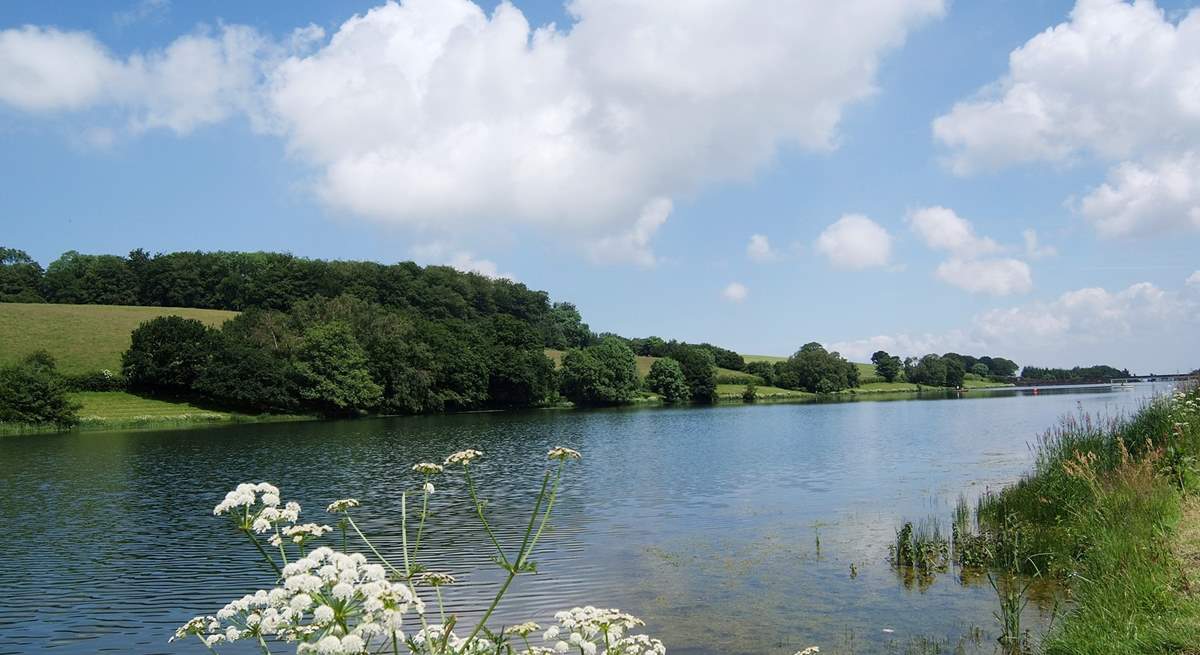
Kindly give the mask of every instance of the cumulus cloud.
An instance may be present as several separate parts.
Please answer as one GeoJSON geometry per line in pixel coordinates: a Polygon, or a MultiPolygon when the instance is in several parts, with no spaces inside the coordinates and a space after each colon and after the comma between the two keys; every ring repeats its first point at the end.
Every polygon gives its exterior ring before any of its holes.
{"type": "MultiPolygon", "coordinates": [[[[910,227],[928,247],[950,253],[950,258],[940,264],[935,271],[936,277],[944,282],[973,293],[983,293],[1000,296],[1028,292],[1032,287],[1032,275],[1029,265],[1019,259],[982,256],[1004,250],[999,244],[990,238],[977,236],[970,222],[951,209],[939,205],[915,210],[908,215],[910,227]]],[[[1037,249],[1036,233],[1028,229],[1025,236],[1027,246],[1031,241],[1037,249]]]]}
{"type": "Polygon", "coordinates": [[[835,268],[854,270],[886,266],[890,260],[891,246],[891,237],[886,229],[865,216],[857,214],[847,214],[826,228],[820,235],[815,244],[816,250],[826,256],[835,268]]]}
{"type": "Polygon", "coordinates": [[[619,234],[601,238],[591,243],[589,256],[596,263],[631,263],[646,268],[654,266],[659,262],[651,247],[650,241],[659,228],[665,223],[673,208],[672,202],[666,198],[656,198],[648,203],[642,210],[633,226],[619,234]]]}
{"type": "Polygon", "coordinates": [[[1186,286],[1193,288],[1200,288],[1200,270],[1197,270],[1190,275],[1186,280],[1186,286]]]}
{"type": "Polygon", "coordinates": [[[118,59],[89,34],[30,26],[0,31],[0,102],[28,112],[60,112],[105,107],[123,110],[127,129],[134,133],[161,127],[183,135],[203,125],[220,122],[238,113],[259,117],[261,82],[267,68],[281,57],[279,47],[248,26],[224,25],[214,31],[202,31],[180,37],[163,49],[118,59]]]}
{"type": "Polygon", "coordinates": [[[1023,231],[1022,233],[1026,258],[1035,259],[1057,256],[1057,249],[1053,246],[1041,244],[1036,230],[1031,228],[1023,231]]]}
{"type": "Polygon", "coordinates": [[[1031,290],[1033,285],[1030,267],[1024,262],[1013,258],[969,259],[952,258],[938,265],[935,274],[938,279],[972,293],[983,293],[1000,296],[1025,293],[1031,290]]]}
{"type": "Polygon", "coordinates": [[[933,135],[949,149],[948,163],[956,173],[965,174],[1019,163],[1044,162],[1068,165],[1087,156],[1115,164],[1106,182],[1085,196],[1078,208],[1102,236],[1116,237],[1200,228],[1200,194],[1194,182],[1198,166],[1192,147],[1200,138],[1200,10],[1192,8],[1175,21],[1151,1],[1078,0],[1067,21],[1037,35],[1010,54],[1008,73],[974,98],[960,102],[933,122],[933,135]]]}
{"type": "Polygon", "coordinates": [[[879,348],[903,356],[953,351],[1006,356],[1025,364],[1058,366],[1105,362],[1126,365],[1148,372],[1192,368],[1200,354],[1200,342],[1192,338],[1200,321],[1200,302],[1179,293],[1165,290],[1149,283],[1137,283],[1117,292],[1099,288],[1085,288],[1067,292],[1053,300],[985,311],[975,316],[968,327],[950,330],[942,334],[883,335],[830,345],[852,358],[861,361],[879,348]]]}
{"type": "Polygon", "coordinates": [[[772,248],[768,239],[765,235],[757,234],[752,234],[746,249],[747,255],[751,260],[758,262],[767,262],[775,260],[778,255],[772,248]]]}
{"type": "Polygon", "coordinates": [[[1124,161],[1109,173],[1108,180],[1087,194],[1079,203],[1079,210],[1093,225],[1101,236],[1112,237],[1173,232],[1200,232],[1200,155],[1190,151],[1176,158],[1164,158],[1150,165],[1124,161]]]}
{"type": "MultiPolygon", "coordinates": [[[[89,35],[29,27],[2,33],[11,47],[0,48],[0,101],[28,111],[98,107],[131,108],[131,122],[145,128],[161,126],[181,132],[222,118],[239,105],[249,104],[257,125],[283,137],[290,153],[313,166],[319,195],[333,208],[376,220],[460,234],[487,227],[537,226],[591,239],[638,240],[644,209],[658,198],[672,198],[720,181],[748,178],[785,147],[824,151],[837,146],[837,128],[846,106],[873,95],[880,58],[922,23],[942,15],[945,0],[848,0],[829,4],[767,0],[750,11],[739,0],[690,1],[576,0],[568,5],[573,21],[569,28],[532,27],[518,8],[501,2],[490,15],[469,0],[407,0],[383,5],[348,20],[313,50],[280,59],[274,53],[247,59],[259,37],[248,28],[229,25],[151,55],[117,58],[89,35]],[[110,82],[132,75],[143,80],[112,94],[110,82]],[[257,79],[256,95],[247,102],[244,91],[257,79]]],[[[287,53],[296,38],[276,46],[287,53]]]]}
{"type": "Polygon", "coordinates": [[[731,282],[722,291],[722,298],[728,301],[738,303],[742,302],[747,297],[748,293],[747,287],[740,283],[736,282],[731,282]]]}
{"type": "Polygon", "coordinates": [[[513,274],[500,272],[498,266],[494,261],[477,257],[471,252],[467,250],[457,249],[450,245],[442,242],[433,242],[413,247],[412,252],[413,258],[425,263],[449,266],[463,272],[475,273],[493,279],[506,279],[512,281],[518,281],[513,274]]]}
{"type": "Polygon", "coordinates": [[[999,245],[990,238],[976,236],[970,222],[957,215],[953,210],[939,206],[933,206],[918,209],[910,213],[909,218],[911,226],[921,239],[931,248],[948,251],[960,257],[973,257],[994,252],[1000,249],[999,245]]]}

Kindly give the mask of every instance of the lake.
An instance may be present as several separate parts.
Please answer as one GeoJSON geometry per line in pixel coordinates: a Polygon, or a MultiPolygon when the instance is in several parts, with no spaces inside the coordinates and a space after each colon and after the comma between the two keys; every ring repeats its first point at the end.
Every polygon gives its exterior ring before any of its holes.
{"type": "MultiPolygon", "coordinates": [[[[583,461],[569,467],[552,525],[534,557],[540,574],[518,578],[494,624],[536,619],[547,625],[553,611],[586,604],[621,608],[647,620],[647,630],[678,654],[791,653],[818,644],[824,653],[904,653],[917,644],[942,644],[945,652],[994,653],[996,598],[986,579],[962,580],[952,571],[925,582],[906,579],[887,564],[887,546],[903,521],[938,516],[946,527],[955,501],[1013,481],[1031,464],[1030,444],[1063,414],[1083,412],[1107,416],[1125,413],[1168,386],[1141,384],[1120,391],[1109,387],[972,392],[960,398],[882,397],[868,401],[740,406],[524,412],[235,426],[182,430],[20,436],[0,439],[0,516],[6,528],[7,569],[0,585],[0,653],[202,653],[197,643],[167,644],[175,628],[193,615],[213,613],[229,600],[271,585],[272,578],[248,543],[210,512],[226,491],[241,481],[270,480],[305,508],[301,520],[331,522],[323,507],[336,498],[355,497],[364,504],[354,516],[385,552],[398,553],[400,491],[419,483],[409,467],[472,446],[486,453],[473,469],[503,540],[519,535],[540,481],[547,449],[562,444],[583,451],[583,461]]],[[[439,567],[460,579],[447,595],[467,625],[480,613],[500,577],[456,473],[439,478],[428,540],[430,552],[446,553],[439,567]]],[[[1044,626],[1052,607],[1035,601],[1027,609],[1027,621],[1044,626]]]]}

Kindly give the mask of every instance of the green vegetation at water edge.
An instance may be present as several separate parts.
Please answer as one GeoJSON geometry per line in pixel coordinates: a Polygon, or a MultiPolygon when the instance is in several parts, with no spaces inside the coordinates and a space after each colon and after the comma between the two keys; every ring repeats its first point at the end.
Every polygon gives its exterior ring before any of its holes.
{"type": "Polygon", "coordinates": [[[173,315],[196,319],[209,326],[217,326],[237,314],[219,310],[160,307],[9,303],[0,303],[0,365],[14,363],[36,350],[44,350],[54,357],[60,372],[70,374],[88,373],[105,369],[118,373],[121,368],[121,354],[129,348],[131,331],[141,323],[160,316],[173,315]]]}
{"type": "MultiPolygon", "coordinates": [[[[1200,561],[1180,559],[1179,552],[1200,552],[1200,533],[1179,524],[1185,498],[1192,504],[1200,486],[1200,393],[1193,390],[1151,402],[1133,416],[1101,421],[1085,415],[1068,419],[1040,440],[1034,471],[1010,488],[981,499],[976,515],[982,534],[970,538],[983,546],[975,554],[992,566],[1029,575],[1055,576],[1069,587],[1072,601],[1068,611],[1043,639],[1042,651],[1050,655],[1193,654],[1200,643],[1200,590],[1188,585],[1200,568],[1200,561]]],[[[1003,574],[996,585],[1007,622],[1019,622],[1012,609],[1021,606],[1016,579],[1003,574]]]]}

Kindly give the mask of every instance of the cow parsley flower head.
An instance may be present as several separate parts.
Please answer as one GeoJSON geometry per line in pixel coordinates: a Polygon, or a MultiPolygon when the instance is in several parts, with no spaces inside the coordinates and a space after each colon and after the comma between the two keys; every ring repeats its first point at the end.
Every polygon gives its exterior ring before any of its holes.
{"type": "Polygon", "coordinates": [[[569,459],[580,460],[582,456],[580,452],[576,450],[560,446],[551,449],[548,453],[548,459],[555,460],[564,461],[569,459]]]}
{"type": "Polygon", "coordinates": [[[521,637],[526,637],[535,632],[540,630],[541,626],[533,621],[521,623],[510,627],[505,632],[515,634],[521,637]]]}
{"type": "Polygon", "coordinates": [[[341,513],[347,511],[348,509],[361,506],[358,500],[351,498],[336,500],[327,507],[327,511],[330,513],[341,513]]]}
{"type": "Polygon", "coordinates": [[[452,575],[440,572],[429,571],[417,574],[412,580],[415,584],[433,587],[438,587],[453,584],[457,581],[452,575]]]}
{"type": "Polygon", "coordinates": [[[482,456],[483,452],[473,449],[466,449],[452,454],[446,458],[444,464],[447,466],[460,463],[466,466],[472,461],[482,456]]]}
{"type": "Polygon", "coordinates": [[[430,482],[425,482],[422,488],[425,494],[432,494],[436,491],[434,485],[430,482]]]}
{"type": "Polygon", "coordinates": [[[445,470],[443,466],[435,463],[423,462],[414,465],[412,468],[413,471],[424,475],[432,475],[441,473],[445,470]]]}

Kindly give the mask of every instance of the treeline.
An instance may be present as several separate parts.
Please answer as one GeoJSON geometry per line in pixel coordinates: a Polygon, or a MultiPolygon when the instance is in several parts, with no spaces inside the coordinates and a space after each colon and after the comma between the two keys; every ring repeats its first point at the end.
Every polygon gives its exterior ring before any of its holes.
{"type": "Polygon", "coordinates": [[[82,254],[69,250],[44,269],[21,250],[0,247],[0,302],[31,302],[159,306],[219,309],[242,311],[253,308],[284,311],[299,302],[318,296],[330,298],[345,295],[430,320],[484,321],[501,314],[528,325],[543,346],[558,349],[588,346],[597,340],[572,303],[551,303],[548,294],[505,279],[493,279],[443,266],[420,266],[410,261],[389,265],[365,261],[331,261],[303,258],[284,253],[252,252],[178,252],[152,255],[139,248],[127,256],[82,254]]]}
{"type": "Polygon", "coordinates": [[[902,359],[881,350],[874,353],[871,358],[878,374],[885,382],[905,381],[919,385],[945,387],[961,387],[966,379],[985,379],[1006,378],[1014,376],[1019,366],[1008,358],[988,356],[978,357],[951,352],[942,355],[928,354],[921,357],[909,357],[902,359]]]}
{"type": "Polygon", "coordinates": [[[1116,378],[1127,378],[1132,376],[1127,369],[1120,369],[1107,365],[1095,365],[1087,367],[1074,367],[1070,369],[1027,366],[1021,372],[1021,379],[1036,381],[1062,381],[1067,382],[1106,381],[1116,378]]]}
{"type": "Polygon", "coordinates": [[[707,351],[712,355],[715,366],[737,371],[746,371],[746,363],[741,355],[731,350],[712,345],[708,343],[690,344],[673,340],[668,341],[656,336],[651,337],[626,339],[626,343],[638,356],[663,357],[676,358],[683,350],[694,347],[698,347],[707,351]]]}

